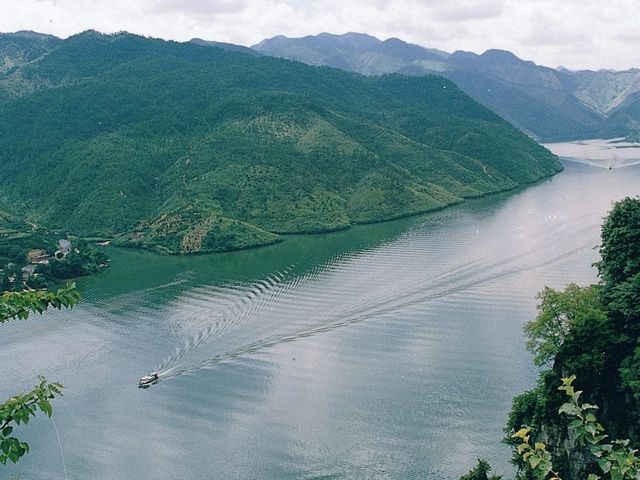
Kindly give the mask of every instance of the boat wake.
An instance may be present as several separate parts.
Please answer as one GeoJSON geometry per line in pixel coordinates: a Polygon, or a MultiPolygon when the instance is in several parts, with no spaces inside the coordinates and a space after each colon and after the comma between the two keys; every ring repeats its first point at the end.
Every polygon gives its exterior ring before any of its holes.
{"type": "MultiPolygon", "coordinates": [[[[161,363],[158,369],[160,379],[189,374],[284,344],[374,319],[392,319],[408,309],[419,308],[427,303],[495,282],[500,279],[547,266],[593,248],[592,244],[584,242],[573,247],[550,252],[544,241],[535,242],[539,247],[517,251],[493,263],[480,260],[476,253],[465,259],[458,258],[453,266],[444,259],[438,264],[427,264],[421,259],[434,257],[423,253],[431,246],[425,241],[419,242],[409,233],[402,239],[367,250],[341,255],[301,276],[288,278],[289,269],[252,284],[208,288],[196,293],[204,302],[201,311],[208,312],[200,323],[203,327],[181,348],[161,363]]],[[[584,232],[593,228],[586,225],[584,232]]]]}

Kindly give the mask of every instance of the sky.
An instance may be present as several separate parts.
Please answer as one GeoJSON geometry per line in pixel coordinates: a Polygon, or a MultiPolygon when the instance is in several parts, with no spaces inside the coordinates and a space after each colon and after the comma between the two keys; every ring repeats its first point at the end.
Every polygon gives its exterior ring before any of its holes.
{"type": "Polygon", "coordinates": [[[491,48],[510,50],[521,58],[552,67],[562,66],[573,69],[623,69],[640,66],[640,0],[286,0],[0,0],[0,32],[32,30],[64,37],[89,29],[110,33],[124,30],[142,35],[184,41],[195,37],[250,46],[264,39],[280,34],[295,37],[327,32],[340,34],[351,31],[371,34],[381,39],[396,37],[409,42],[446,51],[464,50],[480,53],[491,48]]]}

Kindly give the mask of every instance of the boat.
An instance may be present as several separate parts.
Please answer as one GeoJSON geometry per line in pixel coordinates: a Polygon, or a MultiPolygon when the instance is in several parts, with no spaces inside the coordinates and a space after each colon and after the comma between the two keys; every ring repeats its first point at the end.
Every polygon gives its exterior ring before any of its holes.
{"type": "Polygon", "coordinates": [[[159,380],[159,376],[157,372],[153,372],[140,378],[138,382],[138,387],[141,388],[145,388],[158,381],[159,380]]]}

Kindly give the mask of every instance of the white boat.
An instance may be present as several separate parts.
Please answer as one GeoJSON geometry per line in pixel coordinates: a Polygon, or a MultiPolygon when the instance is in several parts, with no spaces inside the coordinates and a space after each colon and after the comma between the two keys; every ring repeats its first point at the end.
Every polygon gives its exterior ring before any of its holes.
{"type": "Polygon", "coordinates": [[[153,372],[140,378],[138,382],[138,387],[141,388],[147,387],[156,382],[159,380],[159,376],[157,372],[153,372]]]}

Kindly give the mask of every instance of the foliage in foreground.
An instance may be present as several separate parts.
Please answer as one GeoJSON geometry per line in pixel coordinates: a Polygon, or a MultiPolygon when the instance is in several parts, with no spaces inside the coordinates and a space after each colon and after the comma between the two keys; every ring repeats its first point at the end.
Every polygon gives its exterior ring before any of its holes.
{"type": "Polygon", "coordinates": [[[56,395],[60,395],[63,387],[60,383],[48,383],[44,377],[40,377],[40,383],[30,392],[13,396],[0,405],[0,463],[5,464],[8,459],[15,463],[25,454],[29,452],[29,445],[12,435],[15,426],[28,423],[31,418],[35,416],[38,410],[51,417],[52,413],[52,407],[50,402],[56,395]]]}
{"type": "MultiPolygon", "coordinates": [[[[607,426],[608,434],[614,438],[628,438],[633,443],[640,444],[640,198],[627,198],[614,205],[602,226],[600,254],[602,259],[596,264],[601,279],[600,284],[580,287],[571,283],[563,292],[547,288],[540,294],[539,315],[525,326],[525,331],[529,339],[527,345],[532,352],[537,365],[550,367],[540,373],[537,387],[514,398],[507,426],[507,432],[519,431],[524,424],[530,428],[527,434],[545,446],[549,459],[561,478],[582,478],[598,471],[598,464],[590,452],[566,448],[575,436],[575,419],[559,413],[562,409],[567,414],[566,397],[556,386],[565,378],[575,374],[586,403],[599,406],[600,421],[607,426]]],[[[517,451],[512,461],[518,466],[520,478],[531,478],[530,466],[517,451]]],[[[595,434],[600,435],[599,427],[595,424],[588,427],[595,434]]],[[[517,442],[511,436],[505,440],[514,446],[517,442]]],[[[591,419],[592,412],[586,412],[583,417],[591,419]]],[[[569,410],[575,414],[578,405],[569,410]]]]}
{"type": "MultiPolygon", "coordinates": [[[[640,458],[636,454],[639,450],[629,447],[629,439],[605,442],[608,438],[603,427],[598,421],[594,413],[599,407],[579,400],[583,391],[575,390],[573,383],[576,376],[562,378],[562,383],[558,390],[564,391],[569,400],[559,408],[559,413],[569,417],[570,439],[575,449],[585,449],[590,453],[600,469],[601,476],[593,472],[588,475],[587,480],[598,480],[604,476],[613,480],[640,480],[640,458]]],[[[523,427],[511,436],[519,442],[517,446],[517,452],[527,464],[534,477],[540,480],[560,480],[559,473],[553,470],[552,457],[545,444],[541,442],[535,442],[531,445],[531,428],[523,427]]]]}
{"type": "Polygon", "coordinates": [[[30,314],[35,313],[41,314],[50,307],[58,309],[64,308],[72,308],[77,302],[79,298],[79,293],[76,289],[74,283],[69,283],[64,287],[56,291],[58,292],[40,291],[5,292],[0,295],[0,323],[15,319],[25,320],[30,314]]]}
{"type": "MultiPolygon", "coordinates": [[[[5,464],[8,460],[15,463],[29,451],[29,445],[13,435],[15,427],[27,423],[40,411],[51,417],[52,413],[51,400],[61,393],[63,386],[58,383],[49,383],[41,376],[39,383],[33,390],[26,393],[14,395],[0,405],[0,463],[5,464]]],[[[78,302],[79,295],[74,283],[70,283],[56,292],[35,291],[15,292],[6,292],[0,295],[0,323],[15,319],[25,319],[32,313],[42,313],[50,307],[59,309],[64,308],[71,308],[78,302]]]]}

